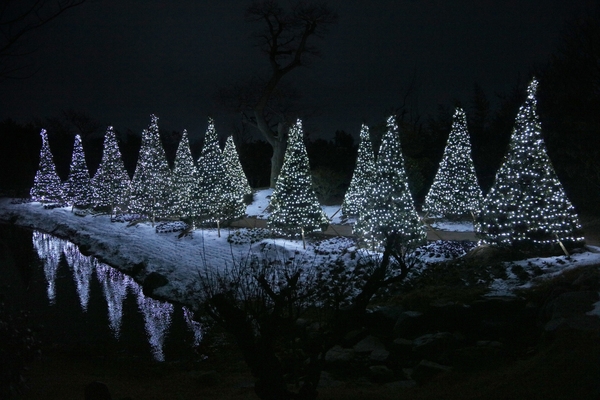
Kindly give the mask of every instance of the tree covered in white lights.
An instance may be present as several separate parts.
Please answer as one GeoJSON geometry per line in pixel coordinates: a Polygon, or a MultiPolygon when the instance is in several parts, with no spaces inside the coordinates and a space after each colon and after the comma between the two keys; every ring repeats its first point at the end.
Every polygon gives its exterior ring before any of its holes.
{"type": "Polygon", "coordinates": [[[64,190],[60,177],[58,176],[52,154],[50,149],[46,130],[42,129],[40,133],[42,140],[42,146],[40,150],[40,155],[39,166],[35,176],[33,185],[30,191],[30,196],[32,200],[42,202],[64,203],[64,190]]]}
{"type": "Polygon", "coordinates": [[[245,205],[242,200],[234,191],[232,183],[228,175],[224,164],[222,152],[219,146],[217,133],[215,128],[213,119],[209,117],[209,124],[205,136],[204,143],[200,157],[198,161],[198,168],[200,176],[200,216],[207,222],[220,222],[232,220],[243,217],[245,213],[245,205]]]}
{"type": "Polygon", "coordinates": [[[228,136],[223,152],[223,159],[226,170],[232,185],[232,189],[236,197],[242,199],[247,195],[251,194],[252,191],[239,159],[239,156],[234,143],[232,136],[228,136]]]}
{"type": "Polygon", "coordinates": [[[320,205],[312,186],[309,162],[303,138],[302,122],[299,118],[296,123],[289,131],[288,143],[282,168],[278,177],[270,202],[271,213],[266,225],[276,233],[296,235],[326,228],[329,222],[320,205]]]}
{"type": "Polygon", "coordinates": [[[183,218],[195,216],[199,214],[199,201],[200,189],[199,174],[196,168],[191,152],[187,130],[184,130],[182,137],[177,150],[172,173],[172,184],[170,194],[171,198],[170,203],[172,206],[172,214],[183,218]]]}
{"type": "Polygon", "coordinates": [[[80,135],[76,135],[74,143],[70,168],[69,176],[65,186],[66,190],[67,203],[74,206],[81,207],[90,205],[92,202],[92,193],[93,195],[91,180],[86,162],[80,135]]]}
{"type": "Polygon", "coordinates": [[[115,207],[125,205],[129,198],[130,179],[125,169],[121,154],[112,125],[107,128],[104,140],[104,148],[101,162],[92,180],[92,185],[93,193],[92,204],[96,207],[110,207],[111,214],[115,207]]]}
{"type": "Polygon", "coordinates": [[[476,221],[476,230],[483,243],[509,246],[530,247],[549,246],[556,245],[559,240],[566,245],[582,244],[584,239],[581,235],[581,226],[573,206],[568,199],[548,156],[541,131],[541,126],[536,109],[537,104],[536,95],[538,81],[534,79],[527,89],[527,97],[517,115],[507,154],[497,174],[493,185],[484,202],[476,221]]]}
{"type": "Polygon", "coordinates": [[[369,191],[366,203],[358,218],[354,231],[366,245],[376,249],[387,244],[390,237],[394,236],[394,243],[407,247],[419,245],[426,240],[426,233],[423,225],[416,211],[410,191],[401,148],[399,131],[394,117],[389,117],[387,121],[388,129],[382,140],[376,163],[376,173],[373,185],[369,191]]]}
{"type": "Polygon", "coordinates": [[[423,210],[434,216],[449,218],[458,218],[466,216],[479,210],[484,196],[478,183],[471,154],[471,146],[468,132],[465,112],[458,106],[454,114],[452,127],[444,153],[432,185],[425,199],[423,210]]]}
{"type": "Polygon", "coordinates": [[[170,209],[168,191],[170,190],[171,182],[170,170],[167,161],[164,149],[161,142],[159,134],[158,119],[155,115],[151,115],[151,123],[148,128],[143,131],[142,136],[142,141],[135,171],[131,183],[131,187],[129,209],[132,212],[151,217],[153,219],[157,217],[163,217],[169,214],[170,209]]]}
{"type": "Polygon", "coordinates": [[[342,215],[358,215],[365,205],[368,191],[374,180],[376,171],[375,166],[375,157],[373,149],[368,126],[363,124],[361,128],[360,137],[360,142],[356,164],[350,185],[345,195],[342,205],[342,215]]]}

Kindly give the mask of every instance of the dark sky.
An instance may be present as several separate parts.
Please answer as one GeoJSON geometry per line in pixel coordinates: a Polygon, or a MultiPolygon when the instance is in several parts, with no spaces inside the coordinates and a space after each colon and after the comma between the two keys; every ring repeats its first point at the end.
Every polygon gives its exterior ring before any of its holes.
{"type": "MultiPolygon", "coordinates": [[[[26,80],[0,82],[0,120],[9,117],[23,122],[33,117],[55,116],[69,108],[84,111],[103,123],[140,132],[148,125],[151,112],[159,116],[159,126],[173,130],[187,129],[193,134],[205,132],[207,115],[215,115],[217,130],[222,134],[230,133],[231,119],[214,106],[213,95],[217,89],[243,77],[267,71],[267,60],[253,45],[250,37],[253,27],[242,19],[249,0],[198,1],[170,0],[89,0],[85,4],[68,12],[36,34],[31,40],[40,48],[32,56],[40,71],[26,80]]],[[[339,128],[358,137],[361,121],[371,124],[384,120],[387,111],[401,104],[403,94],[414,75],[418,84],[418,96],[421,113],[435,111],[438,104],[454,106],[454,98],[468,104],[474,82],[478,81],[490,98],[513,87],[519,75],[527,77],[532,65],[545,61],[554,49],[565,20],[582,15],[595,1],[583,0],[329,0],[329,4],[338,11],[339,21],[321,43],[324,55],[310,67],[293,71],[287,78],[299,82],[306,100],[320,112],[304,121],[314,135],[331,136],[339,128]]]]}

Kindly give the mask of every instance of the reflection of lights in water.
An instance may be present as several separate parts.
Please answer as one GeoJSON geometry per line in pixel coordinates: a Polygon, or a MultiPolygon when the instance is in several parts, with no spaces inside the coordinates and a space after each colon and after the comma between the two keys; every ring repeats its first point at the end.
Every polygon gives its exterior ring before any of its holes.
{"type": "Polygon", "coordinates": [[[193,333],[194,337],[194,346],[198,346],[202,340],[203,334],[202,326],[200,322],[194,320],[194,313],[186,307],[182,307],[184,318],[188,326],[189,330],[193,333]]]}
{"type": "Polygon", "coordinates": [[[66,260],[72,271],[81,305],[83,311],[86,312],[89,300],[90,292],[90,282],[94,266],[94,259],[90,256],[84,256],[76,245],[71,242],[67,242],[64,246],[64,252],[66,260]]]}
{"type": "Polygon", "coordinates": [[[126,297],[128,286],[135,284],[132,278],[117,270],[103,263],[97,262],[96,271],[97,278],[102,285],[104,294],[107,304],[109,323],[111,329],[116,338],[119,338],[123,311],[123,303],[126,297]]]}
{"type": "Polygon", "coordinates": [[[172,304],[160,301],[144,296],[141,286],[137,286],[137,297],[138,307],[144,316],[146,332],[148,333],[148,339],[151,346],[154,357],[157,361],[164,361],[163,344],[171,322],[171,317],[174,307],[172,304]]]}
{"type": "Polygon", "coordinates": [[[50,304],[54,304],[56,296],[55,289],[55,281],[61,254],[66,243],[66,241],[45,233],[34,231],[32,237],[33,246],[37,252],[38,256],[43,263],[43,268],[47,283],[47,293],[50,304]]]}

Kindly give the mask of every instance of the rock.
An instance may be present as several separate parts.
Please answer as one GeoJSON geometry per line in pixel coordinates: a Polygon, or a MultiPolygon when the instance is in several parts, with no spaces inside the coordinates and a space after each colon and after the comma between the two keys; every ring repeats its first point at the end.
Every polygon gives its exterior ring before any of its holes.
{"type": "Polygon", "coordinates": [[[342,340],[342,344],[347,347],[350,347],[354,345],[362,339],[366,337],[368,333],[368,331],[366,328],[363,328],[359,329],[353,330],[347,333],[342,340]]]}
{"type": "Polygon", "coordinates": [[[411,339],[419,336],[426,332],[426,327],[425,318],[422,313],[415,311],[405,311],[400,315],[395,324],[393,328],[393,332],[396,338],[397,337],[407,338],[411,339]]]}
{"type": "Polygon", "coordinates": [[[345,363],[351,361],[355,356],[355,350],[351,349],[344,348],[338,345],[336,345],[327,351],[325,355],[325,361],[328,363],[345,363]]]}
{"type": "Polygon", "coordinates": [[[385,349],[385,347],[381,341],[381,340],[374,336],[369,335],[354,345],[353,348],[356,353],[369,353],[377,349],[385,349]]]}
{"type": "Polygon", "coordinates": [[[221,376],[218,372],[214,370],[204,371],[198,373],[194,378],[195,381],[202,386],[216,386],[220,384],[221,380],[221,376]]]}
{"type": "Polygon", "coordinates": [[[465,347],[453,351],[451,357],[452,363],[455,368],[461,371],[472,372],[474,371],[495,369],[506,364],[509,358],[501,343],[492,341],[483,341],[474,346],[465,347]]]}
{"type": "Polygon", "coordinates": [[[453,332],[471,330],[475,325],[475,320],[473,317],[473,311],[470,306],[461,304],[455,302],[441,301],[430,303],[430,307],[425,316],[426,317],[427,325],[431,331],[444,331],[453,332]]]}
{"type": "Polygon", "coordinates": [[[550,320],[544,327],[545,332],[549,333],[554,332],[560,329],[571,329],[583,331],[596,331],[600,332],[600,320],[597,316],[587,315],[576,315],[568,318],[558,318],[550,320]]]}
{"type": "Polygon", "coordinates": [[[414,365],[415,361],[415,353],[413,349],[413,341],[401,338],[396,338],[392,343],[390,347],[391,351],[388,360],[388,362],[394,365],[397,365],[401,367],[405,367],[414,365]]]}
{"type": "Polygon", "coordinates": [[[417,359],[421,358],[431,360],[440,361],[442,357],[447,355],[447,353],[456,347],[456,341],[451,333],[447,332],[440,332],[433,334],[427,334],[416,338],[413,342],[414,350],[418,358],[417,359]]]}
{"type": "Polygon", "coordinates": [[[332,375],[326,371],[322,371],[320,377],[318,386],[319,388],[330,387],[339,387],[344,385],[345,384],[341,381],[334,379],[332,375]]]}
{"type": "Polygon", "coordinates": [[[156,289],[163,286],[167,285],[169,283],[168,279],[164,276],[156,272],[151,272],[144,280],[142,286],[144,295],[151,296],[156,289]]]}
{"type": "Polygon", "coordinates": [[[417,383],[413,380],[403,380],[399,381],[395,381],[386,383],[382,386],[388,389],[395,390],[412,388],[417,386],[417,383]]]}
{"type": "Polygon", "coordinates": [[[84,400],[111,400],[112,398],[109,391],[107,386],[103,383],[98,381],[94,381],[86,385],[84,392],[84,400]]]}
{"type": "Polygon", "coordinates": [[[411,377],[418,385],[422,385],[430,380],[434,377],[442,373],[450,371],[451,367],[446,366],[433,362],[426,360],[421,360],[417,366],[413,370],[411,377]]]}
{"type": "Polygon", "coordinates": [[[394,371],[387,367],[382,365],[375,365],[369,367],[370,374],[371,378],[374,382],[383,383],[392,381],[394,378],[394,371]]]}
{"type": "Polygon", "coordinates": [[[388,337],[392,334],[395,323],[404,311],[402,307],[383,306],[375,309],[366,316],[366,323],[370,331],[376,334],[380,337],[388,337]]]}
{"type": "Polygon", "coordinates": [[[599,300],[599,293],[595,291],[580,291],[578,292],[569,292],[561,294],[553,300],[548,303],[546,307],[547,312],[551,315],[550,319],[567,318],[576,315],[584,314],[594,308],[594,304],[599,300]]]}
{"type": "Polygon", "coordinates": [[[388,360],[390,354],[389,350],[388,352],[385,348],[381,348],[373,350],[369,356],[369,360],[373,362],[384,362],[388,360]]]}

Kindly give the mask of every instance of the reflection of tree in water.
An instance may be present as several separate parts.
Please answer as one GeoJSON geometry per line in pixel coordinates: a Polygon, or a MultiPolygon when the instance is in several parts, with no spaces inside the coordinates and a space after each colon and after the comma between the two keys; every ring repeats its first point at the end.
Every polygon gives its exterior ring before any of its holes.
{"type": "Polygon", "coordinates": [[[170,326],[172,313],[174,308],[172,304],[163,302],[144,296],[142,291],[142,287],[138,285],[134,290],[137,290],[137,297],[138,307],[144,316],[146,332],[148,333],[148,339],[151,346],[154,357],[157,361],[164,361],[163,345],[170,326]]]}
{"type": "Polygon", "coordinates": [[[55,290],[55,283],[60,257],[67,242],[64,240],[45,233],[34,231],[32,235],[32,241],[39,258],[43,263],[44,272],[47,283],[47,293],[50,304],[55,304],[56,293],[55,290]]]}
{"type": "Polygon", "coordinates": [[[202,326],[200,322],[194,320],[194,314],[191,310],[184,306],[182,307],[184,318],[188,326],[189,330],[193,333],[194,337],[194,341],[193,346],[198,346],[202,340],[203,334],[202,326]]]}
{"type": "Polygon", "coordinates": [[[66,260],[73,273],[73,277],[75,282],[81,306],[83,311],[86,313],[90,295],[90,284],[91,278],[94,268],[95,260],[90,256],[84,256],[76,245],[71,242],[66,242],[64,246],[64,252],[66,260]]]}
{"type": "Polygon", "coordinates": [[[132,278],[117,270],[103,263],[96,262],[96,275],[102,286],[107,305],[109,324],[112,331],[115,337],[119,339],[123,312],[123,303],[127,295],[127,287],[135,284],[132,278]]]}

